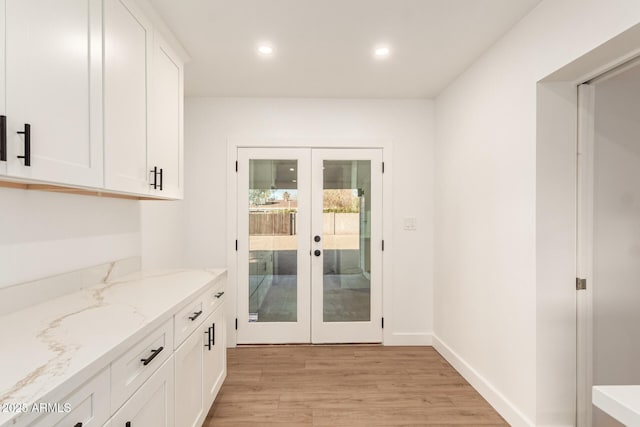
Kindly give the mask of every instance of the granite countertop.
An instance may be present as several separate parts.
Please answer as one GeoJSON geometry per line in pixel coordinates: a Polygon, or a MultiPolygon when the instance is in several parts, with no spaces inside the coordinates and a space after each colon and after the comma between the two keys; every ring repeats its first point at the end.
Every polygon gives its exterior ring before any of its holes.
{"type": "Polygon", "coordinates": [[[225,269],[214,270],[174,270],[158,272],[140,272],[111,281],[107,273],[103,283],[0,317],[0,334],[2,341],[0,352],[0,426],[11,425],[34,418],[28,413],[23,414],[8,410],[7,404],[31,405],[36,402],[57,402],[107,366],[110,361],[167,320],[215,279],[225,274],[225,269]]]}

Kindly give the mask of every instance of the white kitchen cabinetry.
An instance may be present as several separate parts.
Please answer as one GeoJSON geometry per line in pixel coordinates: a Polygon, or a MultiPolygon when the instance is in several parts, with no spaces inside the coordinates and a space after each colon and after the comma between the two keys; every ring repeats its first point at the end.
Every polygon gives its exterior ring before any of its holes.
{"type": "Polygon", "coordinates": [[[226,347],[224,319],[224,311],[221,305],[209,316],[202,323],[176,351],[175,356],[176,382],[175,387],[177,399],[176,400],[176,425],[187,427],[197,427],[201,426],[226,376],[226,347]]]}
{"type": "Polygon", "coordinates": [[[4,39],[2,57],[4,62],[0,105],[6,118],[6,152],[1,153],[6,160],[0,167],[0,173],[19,178],[100,188],[103,184],[102,119],[102,25],[101,0],[59,0],[52,2],[33,0],[4,0],[1,5],[0,25],[4,39]]]}
{"type": "Polygon", "coordinates": [[[57,427],[76,426],[80,425],[83,427],[102,427],[104,423],[109,417],[110,413],[109,400],[109,370],[105,369],[70,395],[60,400],[59,405],[68,404],[70,409],[67,413],[64,407],[39,418],[33,423],[29,424],[32,427],[57,427]]]}
{"type": "Polygon", "coordinates": [[[160,35],[156,34],[154,38],[153,64],[152,71],[151,112],[150,130],[151,136],[148,146],[148,164],[151,171],[155,168],[157,180],[152,176],[151,194],[164,197],[182,198],[183,188],[183,64],[180,58],[171,48],[160,35]]]}
{"type": "Polygon", "coordinates": [[[220,306],[204,323],[203,328],[206,332],[210,330],[209,335],[203,335],[206,337],[211,336],[211,345],[204,348],[203,366],[204,397],[205,407],[210,408],[213,403],[218,392],[226,376],[226,344],[225,333],[226,329],[224,311],[223,306],[220,306]]]}
{"type": "Polygon", "coordinates": [[[104,0],[104,109],[105,159],[105,185],[107,189],[138,194],[149,194],[149,172],[147,164],[147,153],[148,135],[147,131],[148,107],[149,70],[147,66],[150,62],[152,43],[152,30],[150,24],[134,2],[127,0],[104,0]]]}
{"type": "Polygon", "coordinates": [[[136,427],[174,427],[174,369],[173,356],[148,379],[112,418],[111,422],[114,427],[123,427],[127,426],[136,427]]]}
{"type": "Polygon", "coordinates": [[[5,90],[6,86],[5,79],[5,73],[6,69],[5,62],[5,45],[6,23],[5,14],[6,4],[6,0],[0,0],[0,175],[6,175],[7,171],[7,162],[6,117],[5,90]]]}
{"type": "Polygon", "coordinates": [[[203,334],[197,329],[187,339],[175,352],[175,368],[176,372],[175,391],[177,397],[175,413],[176,425],[183,427],[195,427],[200,425],[206,415],[205,401],[204,397],[203,378],[203,347],[207,345],[208,339],[208,331],[203,334]]]}

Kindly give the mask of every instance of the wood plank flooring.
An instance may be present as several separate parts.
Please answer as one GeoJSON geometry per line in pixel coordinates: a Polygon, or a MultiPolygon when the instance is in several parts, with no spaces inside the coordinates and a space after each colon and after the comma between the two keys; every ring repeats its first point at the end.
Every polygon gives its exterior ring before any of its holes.
{"type": "Polygon", "coordinates": [[[494,410],[432,347],[357,346],[283,346],[241,347],[228,350],[228,376],[204,423],[204,427],[223,426],[247,427],[276,426],[414,426],[425,425],[504,426],[508,425],[494,410]]]}

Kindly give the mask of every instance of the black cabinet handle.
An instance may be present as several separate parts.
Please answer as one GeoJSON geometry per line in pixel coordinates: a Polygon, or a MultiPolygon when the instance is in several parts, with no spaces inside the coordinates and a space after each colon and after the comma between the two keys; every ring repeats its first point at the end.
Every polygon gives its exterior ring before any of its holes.
{"type": "Polygon", "coordinates": [[[316,249],[314,252],[314,254],[317,258],[318,257],[321,255],[321,251],[316,249]]]}
{"type": "Polygon", "coordinates": [[[195,321],[203,312],[201,309],[200,311],[196,312],[193,313],[193,316],[188,317],[191,321],[195,321]]]}
{"type": "Polygon", "coordinates": [[[17,156],[17,158],[24,159],[24,165],[29,167],[31,164],[31,124],[24,124],[24,131],[19,131],[16,133],[24,135],[24,155],[20,156],[17,156]]]}
{"type": "Polygon", "coordinates": [[[221,292],[219,292],[214,295],[216,299],[217,297],[218,299],[222,297],[223,296],[225,292],[223,291],[221,292]]]}
{"type": "Polygon", "coordinates": [[[132,425],[130,421],[127,421],[125,425],[125,427],[131,427],[132,425]]]}
{"type": "Polygon", "coordinates": [[[211,345],[214,346],[215,346],[215,323],[213,323],[211,328],[212,332],[211,339],[211,345]]]}
{"type": "Polygon", "coordinates": [[[83,423],[81,422],[77,422],[79,423],[76,423],[74,427],[83,427],[83,423]]]}
{"type": "Polygon", "coordinates": [[[159,173],[160,177],[159,184],[159,190],[162,191],[163,191],[163,168],[160,168],[160,172],[159,173]]]}
{"type": "Polygon", "coordinates": [[[158,349],[152,350],[151,351],[152,353],[148,358],[144,359],[140,359],[141,362],[143,362],[143,365],[146,366],[159,354],[163,351],[164,347],[159,347],[158,349]]]}
{"type": "Polygon", "coordinates": [[[0,115],[0,161],[7,161],[7,144],[6,123],[6,115],[0,115]]]}
{"type": "Polygon", "coordinates": [[[157,189],[157,175],[158,175],[157,171],[157,167],[154,166],[153,170],[150,170],[150,172],[153,176],[153,181],[150,185],[153,189],[157,189]]]}
{"type": "Polygon", "coordinates": [[[317,235],[314,237],[314,241],[316,242],[320,242],[321,238],[319,235],[317,235]]]}
{"type": "Polygon", "coordinates": [[[204,346],[208,348],[208,350],[211,350],[211,327],[209,327],[206,332],[203,333],[207,334],[207,342],[204,346]]]}

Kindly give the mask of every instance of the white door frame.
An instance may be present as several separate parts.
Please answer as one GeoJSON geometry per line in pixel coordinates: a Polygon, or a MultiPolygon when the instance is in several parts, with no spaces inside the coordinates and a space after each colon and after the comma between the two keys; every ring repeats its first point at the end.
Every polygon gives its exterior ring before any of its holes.
{"type": "Polygon", "coordinates": [[[392,311],[393,291],[392,287],[393,267],[393,195],[392,186],[393,182],[392,141],[388,139],[374,138],[288,138],[248,137],[244,138],[228,138],[227,146],[227,230],[229,230],[227,247],[228,287],[227,323],[228,327],[228,348],[237,346],[235,326],[238,312],[237,283],[238,273],[237,269],[238,255],[236,250],[237,230],[237,210],[238,176],[235,169],[238,148],[382,148],[383,160],[385,166],[382,189],[385,196],[385,202],[382,209],[382,236],[385,242],[385,249],[382,261],[382,282],[383,294],[382,315],[385,320],[383,332],[383,344],[387,343],[392,341],[393,322],[392,311]]]}
{"type": "Polygon", "coordinates": [[[592,306],[593,300],[593,232],[594,151],[595,131],[594,117],[595,109],[595,87],[588,84],[578,85],[578,102],[577,205],[576,277],[587,280],[587,286],[585,290],[577,291],[576,302],[576,326],[577,340],[576,361],[577,427],[592,426],[592,396],[591,389],[593,382],[592,306]]]}

